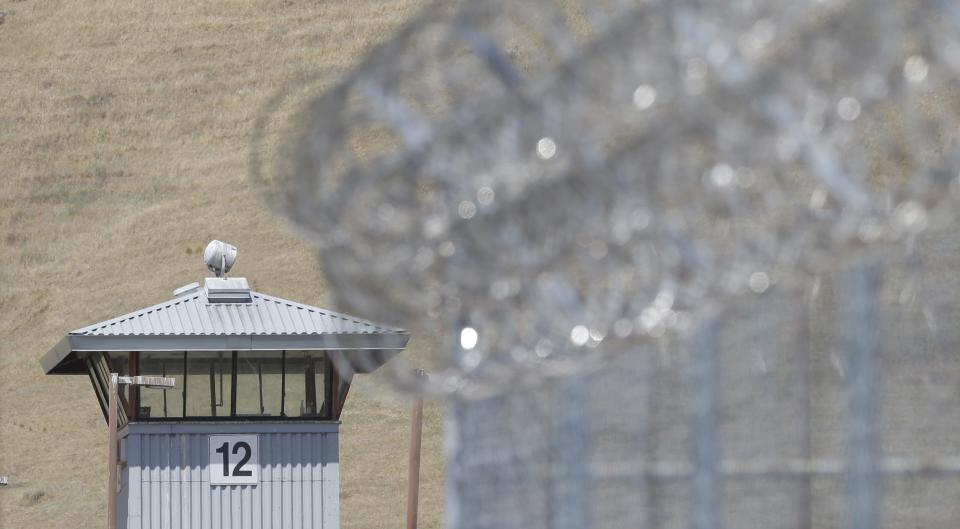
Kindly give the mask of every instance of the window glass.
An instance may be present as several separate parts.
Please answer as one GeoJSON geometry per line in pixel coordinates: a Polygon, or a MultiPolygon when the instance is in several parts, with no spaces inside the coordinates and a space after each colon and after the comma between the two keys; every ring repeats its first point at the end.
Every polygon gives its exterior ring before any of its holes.
{"type": "Polygon", "coordinates": [[[109,361],[110,370],[123,376],[129,375],[129,364],[130,352],[111,352],[107,353],[109,361]]]}
{"type": "Polygon", "coordinates": [[[180,352],[146,353],[140,352],[139,357],[139,367],[138,374],[145,376],[157,376],[173,378],[176,385],[170,389],[166,389],[143,387],[139,388],[140,397],[139,406],[135,413],[138,418],[183,418],[184,364],[184,353],[180,352]]]}
{"type": "MultiPolygon", "coordinates": [[[[168,390],[141,387],[136,417],[142,420],[192,418],[241,418],[276,417],[330,419],[328,397],[330,373],[326,356],[323,352],[285,351],[189,352],[139,353],[137,374],[147,376],[163,376],[175,379],[175,388],[168,390]],[[231,411],[231,395],[234,388],[236,392],[235,411],[231,411]]],[[[112,368],[123,374],[129,373],[129,355],[111,355],[112,368]]]]}
{"type": "Polygon", "coordinates": [[[288,417],[315,417],[326,416],[324,405],[326,394],[326,358],[324,352],[287,351],[286,356],[284,410],[284,415],[288,417]]]}
{"type": "Polygon", "coordinates": [[[236,412],[237,417],[279,416],[281,403],[282,363],[282,355],[281,351],[253,352],[242,351],[237,353],[236,412]]]}
{"type": "Polygon", "coordinates": [[[187,352],[186,411],[186,417],[228,417],[230,413],[232,363],[232,352],[187,352]]]}

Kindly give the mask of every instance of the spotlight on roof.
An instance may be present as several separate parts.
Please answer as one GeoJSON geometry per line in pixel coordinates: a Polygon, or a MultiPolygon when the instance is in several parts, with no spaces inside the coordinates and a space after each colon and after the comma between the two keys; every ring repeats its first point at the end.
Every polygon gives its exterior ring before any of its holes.
{"type": "Polygon", "coordinates": [[[233,266],[237,257],[237,248],[230,244],[218,240],[214,240],[209,243],[204,251],[203,259],[208,269],[214,273],[217,277],[223,277],[233,266]]]}

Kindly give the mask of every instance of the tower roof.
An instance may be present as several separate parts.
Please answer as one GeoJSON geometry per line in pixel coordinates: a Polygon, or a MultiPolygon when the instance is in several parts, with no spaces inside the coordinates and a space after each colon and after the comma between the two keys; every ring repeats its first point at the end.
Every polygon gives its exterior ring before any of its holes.
{"type": "Polygon", "coordinates": [[[180,296],[168,301],[71,331],[41,359],[41,365],[47,374],[86,374],[82,358],[86,352],[135,351],[212,351],[293,350],[325,350],[340,351],[362,372],[375,369],[405,347],[409,338],[408,331],[388,327],[347,315],[252,291],[243,278],[207,278],[205,287],[194,284],[177,290],[180,296]]]}

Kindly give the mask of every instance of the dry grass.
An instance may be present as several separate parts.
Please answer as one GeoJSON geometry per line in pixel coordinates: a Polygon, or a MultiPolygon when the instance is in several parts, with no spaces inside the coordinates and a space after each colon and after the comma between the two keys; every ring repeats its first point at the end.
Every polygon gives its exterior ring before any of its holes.
{"type": "MultiPolygon", "coordinates": [[[[0,28],[0,447],[0,474],[9,476],[13,486],[0,490],[0,527],[102,527],[105,429],[88,382],[82,377],[43,377],[37,361],[66,331],[168,298],[172,289],[204,275],[197,252],[212,236],[231,241],[242,249],[235,273],[249,277],[259,290],[322,306],[328,301],[327,290],[310,248],[261,205],[245,178],[251,124],[272,92],[298,73],[327,72],[326,85],[415,12],[420,0],[376,1],[151,2],[0,1],[7,18],[0,28]]],[[[345,529],[402,525],[409,404],[369,379],[356,384],[346,407],[342,439],[342,516],[345,529]]],[[[426,412],[421,526],[440,527],[442,517],[441,409],[434,404],[426,412]]],[[[414,357],[432,345],[421,338],[410,345],[414,357]]]]}

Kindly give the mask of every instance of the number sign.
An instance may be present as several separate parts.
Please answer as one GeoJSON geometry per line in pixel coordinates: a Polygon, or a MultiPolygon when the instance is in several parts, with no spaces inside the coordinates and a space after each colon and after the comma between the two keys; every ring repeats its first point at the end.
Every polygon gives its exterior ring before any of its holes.
{"type": "Polygon", "coordinates": [[[209,463],[208,467],[211,485],[256,485],[259,481],[259,468],[258,435],[210,435],[209,440],[209,463]]]}

